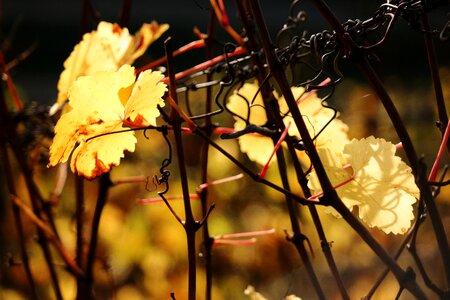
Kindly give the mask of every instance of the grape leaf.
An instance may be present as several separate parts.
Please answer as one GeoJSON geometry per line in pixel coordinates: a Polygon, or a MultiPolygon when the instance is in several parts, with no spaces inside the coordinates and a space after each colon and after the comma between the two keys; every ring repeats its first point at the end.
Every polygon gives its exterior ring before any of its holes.
{"type": "MultiPolygon", "coordinates": [[[[299,99],[298,104],[299,109],[302,114],[311,137],[313,138],[318,134],[317,138],[314,140],[316,148],[321,148],[325,147],[337,152],[342,151],[344,147],[349,141],[347,134],[348,130],[348,126],[344,122],[337,118],[340,115],[337,113],[336,118],[332,119],[335,113],[332,109],[322,106],[328,104],[322,101],[315,93],[303,98],[305,91],[304,87],[294,87],[291,89],[295,99],[299,99]],[[319,131],[325,127],[325,129],[319,134],[319,131]],[[327,125],[328,121],[331,123],[327,125]]],[[[289,110],[284,97],[279,100],[280,105],[280,109],[285,116],[283,120],[286,126],[290,122],[291,124],[295,124],[294,120],[290,114],[288,114],[289,110]]],[[[300,136],[299,132],[296,126],[291,126],[288,133],[292,136],[300,136]]]]}
{"type": "MultiPolygon", "coordinates": [[[[414,217],[412,204],[419,198],[420,194],[410,167],[395,155],[395,145],[382,139],[371,137],[359,140],[354,139],[344,147],[342,154],[338,154],[326,148],[318,149],[319,154],[331,182],[335,186],[352,178],[354,179],[335,189],[346,206],[351,210],[357,205],[359,212],[359,217],[370,227],[377,227],[386,233],[403,234],[408,230],[414,217]]],[[[312,172],[309,176],[309,186],[314,194],[322,192],[316,173],[312,172]]],[[[334,209],[330,208],[326,211],[338,215],[334,209]]]]}
{"type": "MultiPolygon", "coordinates": [[[[247,114],[249,114],[249,123],[259,126],[266,124],[267,120],[266,112],[263,104],[263,100],[260,93],[256,94],[258,90],[258,85],[254,84],[246,83],[236,92],[230,96],[227,106],[228,109],[242,117],[242,119],[236,116],[234,116],[235,121],[234,128],[237,131],[243,130],[246,126],[246,122],[242,120],[247,118],[247,114]],[[256,96],[253,103],[249,103],[253,100],[255,94],[256,96]]],[[[272,139],[256,133],[249,133],[238,138],[240,150],[248,155],[249,159],[262,165],[266,164],[274,148],[274,145],[272,139]]]]}
{"type": "Polygon", "coordinates": [[[145,52],[147,48],[167,30],[169,26],[165,24],[160,25],[155,21],[149,24],[143,24],[139,32],[135,36],[131,36],[127,28],[122,28],[118,25],[102,21],[98,25],[97,30],[85,34],[82,41],[76,45],[73,51],[64,63],[64,70],[61,74],[58,83],[58,92],[57,103],[60,107],[67,99],[68,91],[72,83],[80,76],[87,75],[91,75],[99,71],[115,71],[125,64],[131,64],[140,56],[145,52]]]}
{"type": "Polygon", "coordinates": [[[118,165],[125,151],[134,152],[136,140],[133,131],[123,131],[132,128],[145,127],[149,125],[156,125],[156,118],[160,115],[157,106],[165,106],[162,97],[166,90],[166,85],[160,81],[163,77],[162,73],[149,70],[141,73],[135,82],[134,68],[128,65],[124,65],[117,71],[105,71],[78,78],[73,84],[69,92],[69,105],[71,109],[62,115],[55,127],[55,135],[50,150],[50,167],[67,161],[72,152],[71,165],[71,170],[89,179],[94,178],[110,170],[112,166],[118,165]]]}
{"type": "MultiPolygon", "coordinates": [[[[320,100],[314,92],[298,102],[299,108],[307,125],[309,133],[313,138],[331,120],[331,122],[320,134],[315,141],[317,148],[324,147],[329,147],[336,151],[341,151],[348,140],[347,134],[348,128],[342,121],[336,118],[332,120],[334,111],[323,106],[320,100]]],[[[266,111],[264,107],[262,96],[259,92],[259,86],[255,83],[245,83],[240,89],[230,96],[227,106],[229,110],[241,117],[234,116],[234,129],[237,131],[244,129],[246,126],[247,113],[250,116],[248,120],[249,124],[253,124],[259,126],[265,125],[267,121],[266,111]]],[[[273,151],[274,145],[271,138],[258,134],[253,133],[243,135],[238,138],[241,151],[247,154],[250,160],[254,161],[261,165],[265,165],[273,151]]],[[[293,119],[290,115],[285,99],[274,93],[278,101],[285,125],[292,123],[288,131],[289,135],[300,137],[300,135],[293,119]]],[[[304,95],[305,89],[301,87],[293,87],[292,90],[295,99],[300,99],[304,95]]],[[[303,151],[299,153],[299,157],[308,164],[306,156],[303,151]]]]}

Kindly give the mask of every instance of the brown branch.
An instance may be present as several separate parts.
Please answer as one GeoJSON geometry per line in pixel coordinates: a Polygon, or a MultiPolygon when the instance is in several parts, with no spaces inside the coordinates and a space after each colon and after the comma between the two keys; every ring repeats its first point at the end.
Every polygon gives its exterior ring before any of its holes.
{"type": "MultiPolygon", "coordinates": [[[[176,155],[177,155],[182,190],[185,215],[185,220],[183,226],[185,230],[187,240],[188,256],[188,300],[196,300],[196,256],[195,233],[200,228],[200,224],[194,219],[190,199],[187,174],[184,151],[183,147],[181,125],[184,119],[182,118],[177,110],[172,106],[169,121],[172,123],[175,140],[176,155]]],[[[170,37],[165,42],[165,53],[167,57],[167,64],[169,76],[169,92],[170,96],[174,101],[178,105],[175,82],[175,69],[173,63],[173,51],[170,37]]]]}
{"type": "Polygon", "coordinates": [[[131,13],[132,1],[133,0],[123,0],[120,16],[120,23],[119,23],[122,28],[128,26],[129,21],[131,13]]]}
{"type": "Polygon", "coordinates": [[[93,291],[92,291],[94,282],[93,271],[95,261],[97,245],[98,241],[98,236],[100,221],[103,209],[106,203],[110,186],[111,186],[110,173],[106,173],[101,175],[99,179],[99,188],[96,205],[92,222],[91,227],[91,233],[88,251],[85,271],[85,275],[84,279],[78,281],[77,292],[76,300],[87,300],[92,299],[93,295],[93,291]]]}
{"type": "MultiPolygon", "coordinates": [[[[38,299],[37,293],[36,286],[31,269],[28,254],[26,248],[26,240],[21,217],[20,210],[13,202],[12,207],[14,223],[17,233],[19,241],[20,251],[21,256],[24,267],[27,280],[30,287],[30,297],[34,300],[38,299]]],[[[5,130],[0,130],[0,142],[1,156],[3,160],[2,165],[4,169],[4,173],[7,183],[8,191],[10,195],[16,195],[16,190],[13,178],[11,166],[8,157],[8,153],[6,145],[6,135],[5,130]]],[[[6,108],[4,98],[3,90],[0,91],[0,111],[1,120],[5,123],[8,119],[6,113],[6,108]]],[[[8,128],[6,124],[2,124],[2,128],[8,128]]]]}
{"type": "Polygon", "coordinates": [[[82,276],[82,272],[80,268],[76,264],[73,259],[67,252],[67,251],[53,232],[43,220],[36,216],[32,210],[27,206],[25,204],[21,199],[14,195],[10,195],[12,202],[19,207],[24,214],[44,233],[50,242],[52,242],[55,247],[63,260],[64,260],[70,273],[74,274],[76,276],[82,276]]]}
{"type": "MultiPolygon", "coordinates": [[[[206,218],[209,209],[208,206],[208,187],[201,189],[199,194],[202,208],[202,216],[205,220],[202,228],[203,234],[203,239],[204,251],[203,256],[205,263],[205,276],[206,280],[205,287],[205,300],[211,300],[212,294],[212,279],[213,275],[212,264],[212,249],[214,240],[209,233],[208,222],[206,218]]],[[[206,60],[210,60],[213,56],[213,47],[216,18],[215,17],[215,13],[211,10],[207,33],[206,42],[206,60]]],[[[205,124],[204,126],[206,135],[210,138],[213,130],[213,126],[211,118],[209,114],[212,110],[212,87],[208,86],[206,89],[205,110],[205,124]]],[[[200,151],[201,163],[201,183],[207,183],[208,179],[209,144],[203,140],[200,151]]],[[[207,73],[206,78],[206,82],[210,82],[212,80],[213,74],[207,73]]]]}

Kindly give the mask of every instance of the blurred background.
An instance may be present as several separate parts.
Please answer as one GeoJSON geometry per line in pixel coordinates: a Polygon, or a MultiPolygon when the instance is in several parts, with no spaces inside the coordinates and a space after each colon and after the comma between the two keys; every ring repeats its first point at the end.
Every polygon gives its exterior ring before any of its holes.
{"type": "MultiPolygon", "coordinates": [[[[156,197],[156,187],[146,188],[144,183],[114,186],[102,217],[95,290],[99,299],[169,299],[169,292],[175,292],[182,300],[187,288],[186,269],[186,249],[184,232],[162,202],[146,206],[136,204],[137,199],[156,197]]],[[[284,230],[291,230],[283,196],[244,177],[237,181],[210,188],[210,201],[217,204],[209,220],[210,235],[270,229],[275,229],[275,234],[259,237],[256,244],[248,246],[221,246],[214,248],[214,299],[249,299],[243,292],[250,284],[269,299],[280,299],[293,293],[307,300],[316,298],[303,266],[293,246],[286,240],[284,230]]],[[[6,56],[8,61],[29,48],[34,48],[31,55],[10,71],[24,103],[37,102],[48,107],[55,101],[57,93],[56,85],[65,60],[80,39],[82,0],[3,1],[0,10],[2,40],[10,43],[6,56]]],[[[398,108],[419,152],[429,167],[434,160],[441,136],[435,125],[437,116],[422,33],[400,20],[385,44],[374,52],[380,60],[374,64],[398,108]]],[[[175,49],[195,39],[194,26],[206,33],[211,4],[205,0],[138,1],[134,0],[128,27],[133,34],[145,22],[156,21],[170,24],[170,30],[148,50],[138,65],[163,56],[163,40],[172,35],[175,49]]],[[[342,64],[345,80],[338,86],[330,102],[340,109],[341,118],[350,126],[350,137],[360,138],[373,134],[396,143],[398,139],[382,107],[364,79],[348,64],[342,64]]],[[[359,299],[368,291],[385,267],[345,222],[320,212],[338,266],[352,299],[359,299]]],[[[0,175],[2,184],[0,210],[0,299],[26,299],[26,279],[21,268],[19,252],[3,175],[0,175]]],[[[167,155],[165,141],[156,134],[149,141],[140,134],[136,152],[127,156],[112,173],[112,179],[135,175],[150,176],[157,174],[162,161],[167,155]]],[[[300,207],[302,230],[311,242],[312,260],[328,299],[339,299],[337,288],[327,267],[315,229],[307,211],[300,207]]],[[[65,246],[73,253],[75,244],[73,177],[69,176],[61,201],[55,209],[56,221],[65,246]]],[[[439,286],[443,286],[444,278],[434,236],[428,219],[419,232],[418,244],[419,252],[432,279],[439,286]]],[[[26,223],[28,247],[42,299],[51,299],[53,295],[40,249],[35,241],[34,225],[26,223]]],[[[383,1],[329,1],[330,6],[342,22],[348,19],[363,19],[370,18],[383,1]]],[[[261,0],[262,5],[271,36],[275,37],[287,19],[290,2],[261,0]]],[[[450,40],[440,41],[436,38],[436,49],[446,101],[450,99],[450,40]]],[[[185,139],[187,156],[194,157],[189,161],[190,189],[194,193],[200,182],[199,160],[196,156],[201,140],[188,135],[185,139]]],[[[210,181],[242,172],[215,150],[210,150],[210,181]]],[[[118,23],[122,1],[91,1],[104,20],[118,23]]],[[[308,0],[300,6],[309,15],[305,28],[310,34],[330,28],[308,0]]],[[[44,164],[35,170],[35,178],[44,196],[50,195],[56,174],[56,169],[47,170],[44,164]]],[[[394,299],[399,287],[390,274],[372,299],[394,299]]],[[[237,141],[217,139],[222,146],[256,172],[260,169],[240,152],[237,141]]],[[[375,229],[370,231],[392,254],[402,241],[402,236],[387,235],[375,229]]],[[[74,299],[75,281],[61,268],[59,272],[65,299],[74,299]]],[[[441,30],[448,20],[448,6],[431,13],[430,22],[433,29],[441,30]]],[[[449,196],[447,188],[443,188],[438,200],[444,223],[449,232],[449,196]]],[[[87,216],[92,216],[96,197],[97,181],[86,182],[87,216]]],[[[204,54],[200,53],[177,58],[176,67],[181,70],[201,62],[204,54]]],[[[171,197],[181,194],[175,164],[171,168],[171,197]]],[[[224,1],[234,28],[240,29],[234,1],[224,1]]],[[[204,271],[199,256],[198,281],[198,299],[203,299],[204,271]]],[[[411,257],[406,253],[399,258],[402,266],[414,266],[411,257]]],[[[216,121],[232,128],[231,116],[219,116],[216,121]]],[[[278,182],[276,166],[269,168],[268,179],[278,182]]],[[[183,215],[182,202],[174,202],[174,209],[183,215]]],[[[200,203],[192,202],[195,213],[200,216],[200,203]]],[[[23,177],[17,172],[17,186],[24,186],[23,177]]],[[[228,36],[219,28],[219,37],[228,40],[228,36]]],[[[201,100],[203,94],[199,93],[192,101],[201,100]]],[[[400,299],[412,299],[405,292],[400,299]]],[[[96,29],[92,22],[89,29],[96,29]]],[[[198,244],[201,253],[200,234],[198,244]]]]}

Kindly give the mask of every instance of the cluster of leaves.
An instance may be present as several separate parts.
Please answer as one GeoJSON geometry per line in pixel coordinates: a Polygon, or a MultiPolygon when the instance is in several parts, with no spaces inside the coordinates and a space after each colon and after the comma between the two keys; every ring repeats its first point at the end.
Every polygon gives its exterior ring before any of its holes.
{"type": "MultiPolygon", "coordinates": [[[[233,128],[226,129],[228,137],[236,137],[240,151],[265,170],[258,175],[253,174],[240,161],[219,147],[195,120],[205,118],[211,132],[219,128],[211,122],[212,113],[197,118],[183,109],[176,100],[176,82],[180,77],[173,76],[173,66],[168,62],[168,75],[149,68],[145,71],[137,70],[132,65],[168,28],[168,24],[144,24],[136,35],[130,35],[128,29],[102,20],[96,30],[85,34],[66,61],[58,83],[58,97],[49,114],[61,114],[54,129],[48,166],[64,169],[69,160],[72,173],[89,180],[102,176],[106,181],[101,182],[94,218],[86,270],[91,277],[95,251],[97,230],[110,182],[109,173],[119,165],[127,152],[135,152],[137,140],[136,132],[158,129],[169,148],[169,158],[161,161],[160,176],[154,179],[155,185],[165,184],[165,190],[158,193],[176,219],[185,229],[188,241],[189,267],[195,265],[195,231],[206,227],[204,245],[208,252],[213,245],[254,243],[254,239],[228,241],[224,236],[210,237],[206,223],[213,206],[207,209],[204,200],[202,221],[194,220],[190,204],[191,199],[205,197],[208,183],[202,182],[194,196],[188,194],[180,133],[196,134],[204,138],[207,145],[213,145],[245,172],[288,196],[288,206],[292,196],[308,205],[316,227],[315,206],[326,205],[323,211],[338,218],[342,217],[358,230],[363,231],[347,212],[357,209],[358,217],[370,228],[375,227],[387,234],[406,234],[410,230],[414,215],[414,205],[422,196],[411,168],[395,153],[401,146],[373,136],[356,139],[348,138],[349,127],[341,120],[338,112],[319,96],[316,90],[293,86],[281,95],[270,87],[275,105],[270,108],[265,106],[269,103],[263,96],[264,83],[246,79],[241,81],[239,87],[230,89],[219,113],[230,112],[234,121],[233,128]],[[266,169],[277,161],[278,153],[289,152],[304,170],[303,177],[306,181],[302,192],[293,193],[283,181],[283,188],[264,178],[266,169]],[[185,211],[185,221],[180,218],[165,196],[169,189],[172,142],[167,137],[167,130],[173,130],[178,156],[185,211]],[[336,197],[330,204],[325,177],[329,180],[336,197]],[[279,128],[271,123],[272,118],[282,121],[279,128]],[[300,112],[300,118],[294,118],[296,111],[300,112]],[[180,128],[185,121],[189,128],[180,128]],[[294,108],[289,96],[295,99],[294,108]],[[305,124],[306,131],[300,127],[305,124]],[[311,140],[312,148],[307,143],[311,140]]],[[[222,1],[212,1],[216,16],[225,30],[241,44],[245,43],[228,24],[222,1]]],[[[294,233],[286,235],[295,245],[302,257],[304,243],[297,238],[302,234],[296,226],[296,213],[289,207],[289,212],[294,233]]],[[[221,59],[226,60],[225,77],[235,79],[228,57],[240,52],[234,48],[217,60],[211,59],[211,66],[221,59]]],[[[78,288],[87,288],[77,294],[91,297],[92,282],[85,283],[78,278],[78,288]]],[[[250,285],[243,293],[253,299],[266,299],[250,285]]],[[[396,269],[397,265],[388,260],[387,264],[398,278],[405,274],[396,269]]],[[[189,272],[189,298],[193,300],[192,281],[196,276],[189,272]]],[[[107,234],[103,240],[113,248],[121,250],[107,234]]],[[[219,80],[220,91],[216,96],[217,105],[224,85],[231,85],[219,80]]],[[[196,45],[206,45],[208,40],[199,32],[200,40],[196,45]]],[[[239,238],[271,232],[235,234],[239,238]]],[[[217,181],[209,185],[226,182],[242,176],[217,181]]],[[[143,236],[136,234],[143,244],[148,242],[143,236]]],[[[170,60],[175,52],[168,52],[165,59],[170,60]]],[[[382,259],[386,257],[380,250],[374,250],[382,259]]],[[[284,299],[301,299],[291,294],[284,299]]],[[[281,178],[286,170],[280,167],[281,178]]],[[[136,263],[137,259],[130,259],[129,264],[136,263]]],[[[415,286],[404,286],[414,291],[415,286]]],[[[321,85],[328,86],[326,79],[321,85]]],[[[303,258],[305,264],[310,260],[303,258]]],[[[313,282],[315,275],[310,275],[313,282]]],[[[373,247],[375,241],[369,243],[373,247]]]]}
{"type": "MultiPolygon", "coordinates": [[[[159,109],[164,106],[163,96],[167,89],[160,72],[148,70],[140,73],[136,80],[134,68],[125,63],[138,57],[154,38],[160,35],[166,27],[150,30],[150,25],[143,25],[140,34],[144,42],[140,41],[138,49],[131,47],[133,40],[128,34],[128,30],[102,21],[95,32],[86,35],[67,60],[59,84],[59,100],[68,95],[68,107],[59,120],[55,128],[55,137],[50,149],[50,167],[65,162],[71,157],[71,170],[90,180],[110,170],[112,166],[118,166],[125,150],[133,153],[136,141],[134,129],[156,126],[156,119],[160,114],[159,109]],[[90,56],[99,54],[98,49],[103,49],[109,55],[90,56]]],[[[410,168],[395,155],[395,146],[381,139],[370,138],[349,142],[347,135],[348,127],[340,120],[334,117],[335,111],[329,108],[313,93],[305,93],[305,89],[293,87],[292,91],[312,136],[316,136],[315,144],[334,185],[345,184],[337,190],[347,207],[359,206],[359,216],[371,227],[377,226],[387,233],[405,233],[414,217],[411,206],[420,195],[410,168]]],[[[257,83],[246,83],[230,97],[228,107],[235,115],[234,130],[241,131],[248,125],[264,126],[267,122],[267,114],[257,83]],[[246,116],[237,115],[243,111],[248,111],[246,116]]],[[[252,160],[262,165],[268,163],[274,151],[272,138],[250,133],[239,137],[240,149],[252,160]]],[[[288,136],[301,137],[290,114],[284,97],[277,96],[283,121],[288,128],[288,136]]],[[[321,193],[320,182],[314,172],[310,176],[309,186],[314,193],[321,193]]],[[[307,165],[307,157],[303,151],[300,154],[307,165]]]]}

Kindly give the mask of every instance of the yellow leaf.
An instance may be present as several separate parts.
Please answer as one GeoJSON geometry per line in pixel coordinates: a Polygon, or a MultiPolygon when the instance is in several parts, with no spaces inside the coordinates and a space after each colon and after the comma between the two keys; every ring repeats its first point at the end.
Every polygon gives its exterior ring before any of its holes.
{"type": "MultiPolygon", "coordinates": [[[[317,148],[327,147],[333,149],[333,151],[342,151],[345,144],[349,141],[347,135],[348,127],[340,120],[336,118],[332,119],[334,111],[323,106],[319,97],[314,93],[302,99],[299,103],[299,107],[309,132],[312,137],[316,136],[322,128],[326,127],[318,136],[315,142],[317,148]]],[[[244,129],[246,125],[245,119],[250,116],[248,123],[260,126],[265,125],[267,121],[266,111],[264,107],[262,96],[259,92],[259,86],[255,83],[245,83],[240,89],[230,96],[227,106],[234,113],[241,117],[234,116],[235,121],[234,128],[237,131],[244,129]]],[[[265,165],[273,151],[274,145],[271,138],[257,134],[251,133],[238,137],[241,151],[247,154],[250,160],[257,162],[258,164],[265,165]]],[[[289,135],[300,137],[300,135],[293,119],[289,113],[288,107],[284,98],[279,96],[275,93],[283,117],[283,121],[285,125],[292,123],[288,131],[289,135]]],[[[295,99],[300,99],[305,91],[303,87],[294,87],[291,89],[295,99]]],[[[299,153],[299,157],[306,161],[307,158],[303,151],[299,153]]]]}
{"type": "Polygon", "coordinates": [[[156,21],[149,24],[144,24],[135,36],[130,35],[127,28],[122,28],[118,25],[102,21],[98,25],[97,30],[85,34],[81,42],[77,44],[70,55],[64,63],[64,70],[61,74],[58,83],[58,91],[57,104],[61,105],[68,99],[68,92],[71,85],[78,77],[86,75],[91,75],[99,71],[115,71],[125,64],[131,64],[140,56],[145,52],[149,45],[161,36],[168,28],[167,24],[159,25],[156,21]]]}
{"type": "MultiPolygon", "coordinates": [[[[258,86],[255,84],[246,83],[236,92],[230,96],[229,101],[227,105],[228,109],[245,119],[249,113],[249,123],[259,126],[264,125],[267,121],[266,112],[263,104],[263,100],[259,92],[252,104],[251,102],[258,90],[258,86]]],[[[274,148],[274,145],[272,139],[255,133],[246,134],[238,138],[241,151],[247,154],[250,160],[254,161],[262,165],[266,164],[274,148]]],[[[234,128],[236,131],[240,131],[246,127],[246,122],[240,118],[234,116],[235,121],[234,128]]]]}
{"type": "Polygon", "coordinates": [[[162,73],[149,71],[151,70],[146,70],[139,75],[135,85],[134,85],[127,103],[125,107],[125,119],[127,123],[132,124],[132,126],[137,127],[147,126],[151,124],[156,124],[156,119],[160,114],[157,106],[163,107],[164,103],[160,97],[166,92],[166,85],[160,82],[163,77],[162,73]]]}
{"type": "Polygon", "coordinates": [[[122,127],[121,121],[110,123],[110,122],[91,125],[92,133],[84,135],[83,139],[73,152],[70,166],[73,172],[76,172],[80,175],[90,179],[94,178],[106,172],[110,171],[111,167],[119,165],[120,159],[124,157],[124,151],[134,152],[137,140],[134,135],[134,131],[119,132],[129,128],[122,127]],[[89,137],[93,139],[86,142],[89,137]]]}
{"type": "Polygon", "coordinates": [[[110,170],[112,166],[118,165],[125,151],[134,152],[136,140],[133,131],[123,131],[133,128],[145,127],[149,125],[156,125],[156,118],[159,114],[157,106],[165,106],[162,97],[166,90],[166,85],[159,81],[164,77],[160,72],[144,71],[136,80],[133,67],[125,65],[117,71],[98,72],[93,75],[84,76],[75,81],[69,92],[69,105],[71,109],[62,115],[55,127],[55,136],[50,149],[50,167],[67,161],[72,152],[71,165],[72,171],[89,179],[94,178],[110,170]]]}
{"type": "MultiPolygon", "coordinates": [[[[328,104],[325,101],[322,106],[322,100],[318,98],[316,92],[300,100],[298,106],[309,132],[310,136],[313,138],[318,135],[314,142],[317,149],[325,147],[337,152],[342,151],[345,144],[349,142],[347,134],[348,130],[348,126],[336,117],[337,118],[332,119],[335,112],[331,109],[323,106],[328,104]],[[319,133],[325,127],[323,131],[319,133]]],[[[289,111],[287,104],[283,96],[279,102],[281,111],[288,115],[286,115],[283,120],[286,125],[290,122],[292,124],[296,124],[290,114],[287,114],[289,111]]],[[[305,92],[305,89],[301,87],[293,87],[292,92],[295,99],[300,99],[305,92]]],[[[292,136],[300,136],[299,132],[296,126],[291,126],[288,133],[292,136]]]]}
{"type": "Polygon", "coordinates": [[[169,24],[159,24],[155,21],[152,21],[152,23],[148,24],[147,23],[143,24],[140,30],[136,35],[134,41],[134,46],[129,56],[124,56],[128,59],[124,63],[128,64],[132,64],[137,58],[144,54],[148,47],[155,41],[165,32],[169,29],[169,24]]]}
{"type": "MultiPolygon", "coordinates": [[[[382,139],[371,137],[359,140],[354,139],[344,147],[343,155],[339,155],[328,149],[320,149],[319,154],[332,183],[335,186],[353,177],[352,180],[336,189],[338,194],[346,206],[351,210],[354,206],[358,206],[360,218],[370,227],[377,227],[386,233],[403,234],[408,230],[414,217],[412,204],[419,198],[420,194],[410,167],[403,162],[400,157],[395,155],[395,145],[382,139]]],[[[311,172],[308,185],[314,193],[322,192],[316,173],[311,172]]]]}

